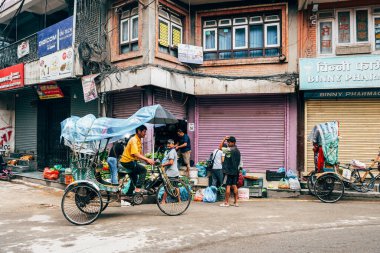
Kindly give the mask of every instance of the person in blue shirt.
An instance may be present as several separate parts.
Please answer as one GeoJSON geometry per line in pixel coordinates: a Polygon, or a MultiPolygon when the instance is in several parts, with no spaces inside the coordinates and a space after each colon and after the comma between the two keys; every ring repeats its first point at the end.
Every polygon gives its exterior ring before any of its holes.
{"type": "Polygon", "coordinates": [[[179,137],[179,140],[175,147],[180,153],[182,155],[183,161],[187,168],[186,171],[186,176],[190,177],[189,176],[190,166],[191,144],[190,139],[188,135],[184,133],[185,132],[181,129],[176,130],[179,137]]]}

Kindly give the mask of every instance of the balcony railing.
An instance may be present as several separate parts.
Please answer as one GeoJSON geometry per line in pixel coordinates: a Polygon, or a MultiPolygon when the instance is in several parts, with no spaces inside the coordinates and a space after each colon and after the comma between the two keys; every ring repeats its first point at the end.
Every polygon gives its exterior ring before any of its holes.
{"type": "Polygon", "coordinates": [[[34,61],[38,59],[37,48],[38,50],[37,39],[37,33],[35,33],[21,40],[15,42],[5,47],[1,48],[0,49],[0,69],[1,69],[24,62],[24,63],[34,61]],[[20,58],[18,58],[17,52],[18,46],[23,42],[28,40],[29,42],[29,54],[24,56],[20,58]]]}

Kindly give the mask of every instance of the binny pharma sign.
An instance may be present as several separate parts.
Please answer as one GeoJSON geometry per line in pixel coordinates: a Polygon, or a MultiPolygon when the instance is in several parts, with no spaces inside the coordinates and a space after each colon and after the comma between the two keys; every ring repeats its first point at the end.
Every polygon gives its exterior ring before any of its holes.
{"type": "Polygon", "coordinates": [[[338,89],[361,88],[380,88],[380,55],[367,55],[365,56],[335,57],[331,58],[304,58],[300,59],[300,90],[338,89]]]}

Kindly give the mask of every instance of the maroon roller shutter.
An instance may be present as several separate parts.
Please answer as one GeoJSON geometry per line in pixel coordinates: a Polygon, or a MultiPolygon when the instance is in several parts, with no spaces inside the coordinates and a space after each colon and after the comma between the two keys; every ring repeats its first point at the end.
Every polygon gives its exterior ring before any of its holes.
{"type": "Polygon", "coordinates": [[[255,172],[262,172],[268,169],[276,169],[285,165],[286,143],[286,113],[287,101],[285,96],[256,96],[258,97],[229,98],[202,98],[198,100],[198,160],[204,160],[208,158],[213,149],[217,148],[223,137],[227,135],[232,135],[236,137],[238,147],[241,152],[244,166],[247,170],[255,172]]]}
{"type": "Polygon", "coordinates": [[[186,119],[187,117],[187,106],[188,96],[187,94],[169,90],[161,89],[156,89],[154,92],[154,102],[155,104],[159,104],[172,113],[178,118],[176,119],[186,119]]]}
{"type": "Polygon", "coordinates": [[[117,118],[127,118],[129,117],[142,107],[142,92],[139,90],[134,90],[128,91],[127,89],[127,91],[119,93],[113,94],[112,97],[112,117],[117,118]]]}

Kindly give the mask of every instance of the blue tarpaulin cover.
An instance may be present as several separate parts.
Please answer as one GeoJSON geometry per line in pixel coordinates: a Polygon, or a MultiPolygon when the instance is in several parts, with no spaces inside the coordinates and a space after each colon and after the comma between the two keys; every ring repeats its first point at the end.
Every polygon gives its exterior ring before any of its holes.
{"type": "Polygon", "coordinates": [[[129,134],[134,134],[136,128],[147,123],[152,124],[173,124],[178,122],[175,116],[160,105],[154,105],[141,108],[137,112],[127,119],[121,119],[102,117],[97,119],[94,115],[89,114],[81,118],[76,116],[72,116],[61,122],[61,139],[63,138],[66,145],[73,149],[75,151],[86,153],[93,153],[101,140],[109,139],[109,144],[123,138],[129,134]]]}

